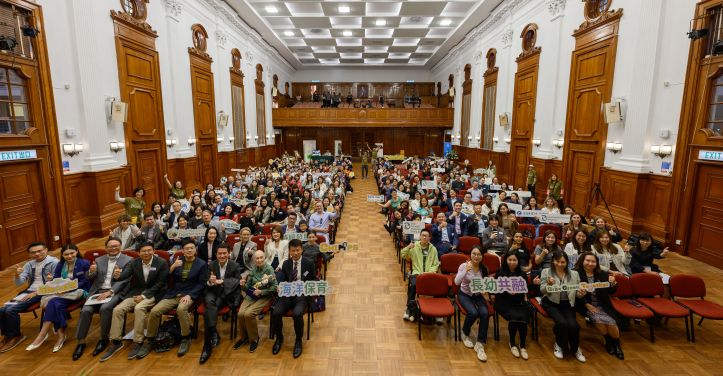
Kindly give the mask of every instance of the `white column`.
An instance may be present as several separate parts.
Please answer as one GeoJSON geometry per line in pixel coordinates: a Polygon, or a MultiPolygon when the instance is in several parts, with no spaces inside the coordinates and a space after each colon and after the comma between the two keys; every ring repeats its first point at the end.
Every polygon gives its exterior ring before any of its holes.
{"type": "Polygon", "coordinates": [[[474,55],[475,61],[472,70],[473,87],[472,88],[471,114],[470,119],[470,134],[473,138],[470,142],[470,147],[477,148],[481,148],[481,139],[482,135],[480,134],[480,140],[477,140],[478,131],[481,133],[482,116],[482,110],[484,105],[483,98],[483,93],[484,81],[483,77],[484,65],[482,63],[484,55],[481,49],[479,49],[479,43],[475,41],[475,48],[478,48],[474,55]]]}
{"type": "Polygon", "coordinates": [[[267,133],[271,138],[266,138],[266,145],[270,145],[275,144],[275,137],[273,133],[272,113],[273,105],[272,89],[273,87],[273,73],[271,64],[269,63],[267,58],[266,67],[268,71],[267,80],[268,85],[266,85],[265,90],[267,94],[265,97],[266,98],[265,105],[265,132],[264,136],[265,138],[267,133]]]}
{"type": "Polygon", "coordinates": [[[105,107],[105,100],[102,87],[102,78],[101,65],[97,58],[97,45],[96,34],[92,31],[96,29],[94,21],[95,17],[93,6],[94,0],[73,0],[72,4],[75,29],[74,32],[78,54],[77,59],[80,75],[82,106],[87,138],[84,145],[84,157],[83,170],[88,171],[100,171],[117,167],[118,163],[112,157],[110,153],[108,125],[105,107]]]}
{"type": "Polygon", "coordinates": [[[640,13],[638,20],[637,39],[635,50],[631,88],[631,92],[628,99],[627,113],[624,119],[624,134],[621,140],[608,139],[608,141],[623,143],[622,156],[612,165],[613,169],[628,171],[638,173],[649,173],[652,169],[649,159],[650,153],[647,141],[651,133],[653,116],[653,97],[654,83],[657,73],[657,69],[650,69],[659,65],[658,49],[662,14],[662,2],[658,0],[640,0],[639,8],[646,11],[640,13]]]}
{"type": "Polygon", "coordinates": [[[258,142],[255,136],[262,136],[257,134],[256,111],[256,98],[255,85],[254,81],[256,77],[255,65],[253,63],[254,56],[248,50],[245,55],[245,59],[247,63],[247,71],[244,78],[245,95],[246,99],[245,107],[246,113],[246,128],[250,135],[251,139],[247,143],[248,147],[258,147],[258,142]]]}
{"type": "Polygon", "coordinates": [[[494,150],[498,152],[509,152],[511,146],[504,139],[510,137],[509,130],[511,129],[512,115],[510,100],[514,95],[514,86],[513,80],[516,70],[516,64],[514,60],[512,44],[514,32],[509,24],[510,28],[504,31],[501,38],[503,45],[503,50],[506,50],[507,56],[505,62],[506,68],[500,64],[502,67],[498,73],[497,90],[497,97],[503,96],[503,100],[504,106],[501,108],[497,106],[495,124],[497,124],[495,135],[498,139],[498,143],[495,146],[494,150]],[[499,126],[499,115],[508,114],[508,127],[499,126]],[[500,90],[501,86],[504,90],[500,90]]]}
{"type": "Polygon", "coordinates": [[[180,85],[176,82],[186,74],[187,70],[181,70],[182,61],[181,56],[176,49],[181,45],[179,38],[179,25],[182,8],[180,1],[176,0],[166,0],[166,20],[167,50],[168,58],[160,61],[167,61],[171,74],[175,79],[168,80],[170,87],[170,91],[164,94],[166,100],[169,104],[171,110],[164,113],[165,129],[173,129],[174,133],[173,137],[178,139],[176,147],[167,149],[168,158],[182,158],[194,156],[192,148],[196,147],[188,145],[188,137],[195,138],[195,126],[193,118],[182,125],[179,121],[178,106],[177,101],[185,96],[178,91],[184,85],[180,85]],[[180,129],[185,125],[185,129],[180,129]]]}
{"type": "MultiPolygon", "coordinates": [[[[222,81],[226,81],[226,72],[221,65],[226,64],[231,60],[226,58],[231,54],[227,54],[225,47],[227,39],[227,34],[218,24],[215,32],[217,52],[215,59],[216,71],[214,75],[216,100],[216,112],[224,111],[224,115],[230,116],[226,127],[217,125],[217,137],[223,137],[223,140],[219,146],[218,151],[233,150],[233,144],[229,142],[229,138],[234,132],[226,132],[229,128],[233,129],[232,107],[226,108],[226,103],[224,99],[224,88],[226,87],[222,81]]],[[[220,117],[217,114],[216,118],[220,117]]]]}

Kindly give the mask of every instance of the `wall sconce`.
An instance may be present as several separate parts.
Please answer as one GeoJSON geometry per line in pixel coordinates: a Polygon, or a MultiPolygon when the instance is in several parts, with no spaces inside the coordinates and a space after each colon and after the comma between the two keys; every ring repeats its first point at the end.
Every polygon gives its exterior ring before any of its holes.
{"type": "Polygon", "coordinates": [[[622,150],[622,143],[614,142],[616,143],[611,142],[607,142],[606,149],[616,154],[622,150]]]}
{"type": "Polygon", "coordinates": [[[662,159],[666,156],[672,154],[672,146],[670,145],[652,145],[651,148],[651,153],[658,156],[662,159]]]}
{"type": "Polygon", "coordinates": [[[477,132],[476,139],[478,141],[480,141],[481,137],[481,132],[477,132]]]}
{"type": "Polygon", "coordinates": [[[454,140],[455,136],[453,135],[451,135],[451,140],[454,140]]]}
{"type": "Polygon", "coordinates": [[[564,140],[562,139],[556,139],[558,140],[553,140],[552,144],[558,148],[558,149],[562,148],[563,144],[564,144],[564,140]]]}
{"type": "Polygon", "coordinates": [[[117,153],[125,148],[125,143],[123,142],[110,142],[110,150],[116,153],[117,153]]]}
{"type": "Polygon", "coordinates": [[[509,144],[511,143],[511,138],[505,138],[504,141],[509,144]]]}
{"type": "Polygon", "coordinates": [[[64,144],[62,145],[64,153],[71,157],[82,152],[83,152],[83,144],[64,144]]]}
{"type": "Polygon", "coordinates": [[[493,137],[493,141],[494,143],[498,143],[499,140],[498,137],[493,137]]]}
{"type": "Polygon", "coordinates": [[[223,139],[225,138],[221,137],[217,137],[217,142],[219,143],[223,142],[223,139]]]}
{"type": "Polygon", "coordinates": [[[258,138],[258,135],[254,136],[256,141],[257,139],[258,141],[259,136],[258,138]]]}
{"type": "Polygon", "coordinates": [[[188,141],[189,146],[191,146],[195,144],[196,143],[196,139],[191,137],[190,138],[189,136],[188,141]]]}
{"type": "Polygon", "coordinates": [[[468,136],[468,140],[471,141],[472,140],[472,136],[468,136]]]}
{"type": "Polygon", "coordinates": [[[175,146],[177,144],[177,140],[175,139],[167,139],[166,141],[167,147],[171,148],[175,146]]]}
{"type": "Polygon", "coordinates": [[[267,133],[266,136],[267,139],[271,137],[269,133],[267,133]]]}
{"type": "Polygon", "coordinates": [[[535,147],[539,147],[541,144],[541,140],[539,139],[534,139],[533,138],[532,143],[535,147]]]}
{"type": "Polygon", "coordinates": [[[236,137],[233,136],[229,137],[230,144],[231,142],[233,145],[234,140],[236,139],[234,138],[236,137]]]}
{"type": "Polygon", "coordinates": [[[251,138],[249,131],[246,131],[246,139],[248,140],[252,139],[251,138]]]}

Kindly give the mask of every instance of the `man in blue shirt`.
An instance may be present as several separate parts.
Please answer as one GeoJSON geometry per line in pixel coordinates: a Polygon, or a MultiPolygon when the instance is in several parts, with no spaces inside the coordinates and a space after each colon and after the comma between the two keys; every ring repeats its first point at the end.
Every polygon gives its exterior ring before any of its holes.
{"type": "Polygon", "coordinates": [[[477,180],[472,183],[472,188],[467,191],[467,193],[470,193],[472,198],[471,198],[473,202],[479,201],[481,200],[483,195],[485,194],[483,190],[479,188],[479,184],[477,180]]]}
{"type": "Polygon", "coordinates": [[[329,225],[330,221],[338,217],[339,204],[334,207],[335,211],[334,213],[325,211],[322,204],[319,200],[315,205],[316,212],[310,216],[309,221],[309,229],[315,232],[317,235],[328,236],[329,230],[329,225]]]}

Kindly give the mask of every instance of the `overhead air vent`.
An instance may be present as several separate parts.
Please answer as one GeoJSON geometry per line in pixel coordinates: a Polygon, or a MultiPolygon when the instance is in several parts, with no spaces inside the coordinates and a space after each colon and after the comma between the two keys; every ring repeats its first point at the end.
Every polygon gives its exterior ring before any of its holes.
{"type": "Polygon", "coordinates": [[[379,40],[376,40],[371,43],[375,44],[382,44],[383,42],[379,40]]]}
{"type": "Polygon", "coordinates": [[[424,19],[421,17],[410,17],[409,20],[411,22],[420,22],[424,19]]]}
{"type": "Polygon", "coordinates": [[[394,53],[395,56],[403,56],[406,54],[402,53],[394,53]]]}
{"type": "Polygon", "coordinates": [[[310,32],[313,33],[322,33],[323,30],[321,29],[310,29],[310,32]]]}
{"type": "Polygon", "coordinates": [[[346,51],[354,51],[354,49],[352,48],[347,48],[346,51]]]}
{"type": "Polygon", "coordinates": [[[424,43],[429,44],[433,44],[436,42],[432,40],[428,40],[424,43]]]}

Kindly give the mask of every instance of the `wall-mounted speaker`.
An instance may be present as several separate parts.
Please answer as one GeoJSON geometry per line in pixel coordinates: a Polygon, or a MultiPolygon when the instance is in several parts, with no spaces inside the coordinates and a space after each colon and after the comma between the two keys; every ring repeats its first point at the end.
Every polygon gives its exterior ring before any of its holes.
{"type": "Polygon", "coordinates": [[[500,126],[504,126],[502,127],[509,125],[509,121],[508,120],[507,114],[501,114],[503,115],[499,115],[500,126]]]}
{"type": "Polygon", "coordinates": [[[620,108],[620,102],[613,102],[604,104],[604,119],[605,123],[611,123],[620,122],[622,119],[620,108]]]}
{"type": "Polygon", "coordinates": [[[117,101],[113,101],[111,104],[111,120],[118,122],[127,122],[128,104],[123,102],[117,101]]]}

